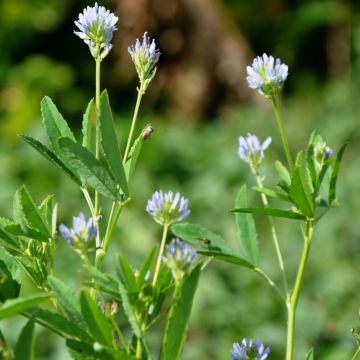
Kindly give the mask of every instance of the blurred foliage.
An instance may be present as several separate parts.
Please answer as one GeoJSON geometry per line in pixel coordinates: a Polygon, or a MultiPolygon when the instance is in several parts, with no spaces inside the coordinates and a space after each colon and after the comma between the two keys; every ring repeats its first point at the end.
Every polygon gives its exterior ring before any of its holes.
{"type": "MultiPolygon", "coordinates": [[[[315,347],[315,358],[327,360],[348,359],[355,349],[349,328],[357,323],[359,276],[360,231],[356,221],[359,212],[360,152],[359,116],[360,112],[360,4],[354,0],[313,1],[267,0],[246,1],[224,0],[228,14],[256,53],[271,52],[290,66],[290,74],[283,101],[285,124],[293,152],[304,147],[312,130],[316,129],[330,146],[337,150],[345,140],[350,139],[339,179],[340,208],[332,211],[316,231],[304,289],[299,308],[296,359],[303,359],[308,349],[315,347]]],[[[86,47],[72,34],[74,18],[90,2],[63,0],[1,0],[0,5],[0,163],[0,215],[10,215],[13,193],[24,182],[39,201],[48,193],[54,193],[59,203],[59,221],[68,223],[85,205],[77,189],[28,146],[17,141],[16,133],[30,133],[40,139],[45,137],[39,125],[39,102],[43,95],[50,95],[75,128],[79,127],[82,112],[93,91],[93,65],[86,47]]],[[[271,165],[283,153],[270,106],[258,98],[238,105],[235,98],[231,106],[214,111],[216,118],[191,119],[183,118],[182,122],[160,115],[167,104],[167,96],[151,89],[141,112],[141,123],[152,122],[155,132],[145,147],[135,179],[133,201],[120,220],[118,228],[118,241],[112,245],[114,251],[123,251],[137,266],[160,237],[160,229],[144,211],[146,200],[158,188],[179,190],[191,200],[191,220],[222,234],[231,243],[236,236],[234,217],[228,210],[233,207],[237,191],[243,183],[254,184],[251,174],[236,154],[238,136],[251,132],[263,139],[271,134],[274,142],[266,155],[263,171],[266,183],[274,185],[276,177],[271,165]]],[[[272,348],[271,359],[282,359],[285,333],[285,315],[280,301],[261,279],[249,272],[212,261],[201,276],[184,360],[227,359],[232,343],[245,337],[258,339],[272,348]]],[[[125,86],[118,83],[124,76],[114,70],[118,60],[115,50],[104,63],[103,87],[110,87],[111,100],[118,114],[117,121],[123,144],[135,94],[131,78],[125,86]]],[[[293,223],[277,220],[280,236],[288,266],[294,273],[301,246],[301,237],[293,223]]],[[[38,326],[37,359],[67,359],[63,343],[38,326]]],[[[58,244],[57,269],[62,278],[70,278],[75,285],[81,277],[76,256],[64,242],[58,244]]],[[[263,265],[274,277],[279,277],[266,221],[257,217],[263,265]]],[[[25,321],[12,319],[1,324],[1,329],[13,342],[25,321]]],[[[250,193],[249,203],[260,204],[257,194],[250,193]]],[[[114,259],[108,259],[107,267],[111,271],[114,259]]],[[[28,293],[30,285],[21,290],[28,293]]],[[[165,52],[164,62],[170,61],[165,52]]]]}

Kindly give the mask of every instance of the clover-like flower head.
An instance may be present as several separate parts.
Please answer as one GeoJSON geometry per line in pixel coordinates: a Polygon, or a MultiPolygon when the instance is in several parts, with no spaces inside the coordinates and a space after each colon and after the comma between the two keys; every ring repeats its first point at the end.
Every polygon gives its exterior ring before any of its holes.
{"type": "Polygon", "coordinates": [[[146,31],[143,36],[143,40],[142,42],[137,38],[135,45],[128,46],[128,51],[131,57],[134,64],[139,77],[140,82],[144,87],[144,91],[145,91],[156,72],[156,65],[158,61],[161,54],[159,50],[156,47],[155,39],[151,40],[147,35],[146,31]]]}
{"type": "Polygon", "coordinates": [[[272,137],[268,137],[262,144],[256,135],[249,134],[245,137],[240,136],[239,139],[238,155],[242,160],[250,165],[252,169],[257,170],[261,162],[264,157],[264,151],[268,148],[272,141],[272,137]]]}
{"type": "Polygon", "coordinates": [[[247,81],[250,88],[255,89],[262,95],[268,98],[276,95],[281,90],[284,83],[288,75],[288,67],[286,64],[282,64],[279,59],[274,60],[273,56],[269,56],[264,53],[262,57],[259,56],[254,59],[252,65],[247,67],[247,81]]]}
{"type": "Polygon", "coordinates": [[[112,47],[111,41],[113,36],[113,32],[117,29],[116,25],[118,18],[106,8],[95,3],[93,7],[88,6],[83,12],[79,14],[79,19],[74,23],[80,31],[74,31],[74,33],[82,39],[89,47],[93,57],[98,60],[103,60],[108,54],[112,47]]]}
{"type": "Polygon", "coordinates": [[[232,349],[231,353],[232,360],[263,360],[267,359],[269,353],[271,352],[269,347],[265,348],[263,344],[256,340],[249,340],[243,339],[241,343],[234,343],[232,349]]]}
{"type": "Polygon", "coordinates": [[[181,241],[177,238],[174,238],[166,247],[166,251],[163,257],[163,260],[173,273],[175,280],[180,280],[184,275],[189,268],[193,265],[196,258],[196,251],[193,249],[186,243],[181,241]]]}
{"type": "Polygon", "coordinates": [[[174,196],[172,190],[165,193],[161,190],[155,192],[152,197],[148,202],[146,207],[146,211],[153,217],[155,221],[162,225],[169,224],[181,221],[185,218],[190,214],[190,210],[188,208],[189,200],[181,196],[178,192],[174,196]]]}
{"type": "Polygon", "coordinates": [[[70,229],[63,224],[59,225],[59,231],[62,237],[70,244],[82,242],[87,242],[93,240],[97,236],[98,228],[96,224],[94,224],[93,218],[86,219],[83,213],[79,213],[81,214],[77,217],[73,217],[73,225],[70,229]]]}

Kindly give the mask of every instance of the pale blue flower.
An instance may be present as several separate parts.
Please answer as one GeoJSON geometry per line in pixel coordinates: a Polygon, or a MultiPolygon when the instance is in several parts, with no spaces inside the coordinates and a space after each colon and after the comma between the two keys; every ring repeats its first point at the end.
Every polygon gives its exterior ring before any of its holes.
{"type": "Polygon", "coordinates": [[[70,244],[81,242],[87,242],[94,239],[97,235],[98,229],[97,225],[94,223],[92,218],[86,219],[83,213],[80,213],[79,217],[73,217],[73,225],[70,229],[63,224],[59,225],[59,231],[62,237],[70,244]]]}
{"type": "Polygon", "coordinates": [[[240,136],[239,139],[238,155],[243,161],[247,163],[256,170],[260,166],[261,162],[264,157],[264,151],[268,148],[272,141],[272,137],[268,137],[262,144],[256,135],[248,134],[247,137],[240,136]]]}
{"type": "Polygon", "coordinates": [[[333,154],[333,150],[328,146],[327,146],[325,142],[321,142],[316,145],[314,149],[314,154],[315,160],[319,166],[321,166],[326,162],[332,158],[333,154]]]}
{"type": "Polygon", "coordinates": [[[170,269],[176,281],[181,280],[188,269],[193,265],[196,258],[196,251],[190,247],[187,243],[183,242],[176,238],[171,241],[166,247],[166,250],[164,255],[163,260],[170,269]]]}
{"type": "Polygon", "coordinates": [[[112,47],[111,41],[113,36],[113,32],[118,29],[115,25],[119,18],[102,6],[98,6],[97,2],[93,7],[88,6],[83,12],[79,14],[79,19],[74,23],[80,31],[74,31],[74,33],[82,39],[89,47],[93,57],[100,60],[104,59],[111,49],[112,47]]]}
{"type": "Polygon", "coordinates": [[[153,217],[155,221],[162,225],[166,224],[168,225],[172,223],[181,221],[190,214],[190,210],[188,208],[189,201],[183,197],[177,192],[174,197],[172,190],[165,193],[161,190],[155,192],[152,197],[148,202],[146,207],[146,211],[153,217]]]}
{"type": "Polygon", "coordinates": [[[265,360],[270,352],[270,347],[265,348],[263,344],[256,340],[249,340],[243,339],[241,343],[234,343],[232,349],[231,353],[232,360],[265,360]]]}
{"type": "Polygon", "coordinates": [[[250,88],[255,89],[262,95],[269,98],[276,95],[281,89],[288,75],[288,67],[286,64],[282,64],[279,59],[274,60],[273,56],[269,56],[264,53],[262,57],[259,56],[254,59],[252,65],[247,67],[247,81],[250,88]]]}
{"type": "Polygon", "coordinates": [[[156,45],[155,40],[151,40],[147,35],[146,31],[143,36],[143,41],[141,42],[137,38],[135,45],[129,46],[128,51],[131,56],[132,60],[134,64],[139,77],[140,81],[146,88],[152,79],[155,74],[156,70],[156,65],[158,61],[161,54],[157,48],[156,50],[156,45]]]}

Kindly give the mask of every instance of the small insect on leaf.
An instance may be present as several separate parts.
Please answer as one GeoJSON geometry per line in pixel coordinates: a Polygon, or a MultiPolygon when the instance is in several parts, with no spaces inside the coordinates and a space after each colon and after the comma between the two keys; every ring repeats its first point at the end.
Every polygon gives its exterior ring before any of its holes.
{"type": "Polygon", "coordinates": [[[194,237],[194,239],[202,242],[206,245],[210,245],[211,243],[211,241],[209,239],[201,237],[194,237]]]}
{"type": "Polygon", "coordinates": [[[142,131],[141,136],[143,141],[145,141],[149,139],[154,131],[154,128],[150,125],[149,125],[142,131]]]}

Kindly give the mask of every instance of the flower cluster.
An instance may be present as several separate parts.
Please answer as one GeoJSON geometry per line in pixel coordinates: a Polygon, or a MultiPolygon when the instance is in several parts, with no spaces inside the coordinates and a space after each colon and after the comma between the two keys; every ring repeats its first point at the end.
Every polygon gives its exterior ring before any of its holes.
{"type": "Polygon", "coordinates": [[[141,85],[144,87],[143,91],[145,91],[156,72],[156,65],[158,61],[161,54],[159,50],[156,47],[155,40],[152,40],[148,37],[146,31],[143,36],[142,44],[137,38],[135,45],[129,46],[128,51],[131,56],[132,60],[135,65],[136,70],[138,74],[141,85]]]}
{"type": "Polygon", "coordinates": [[[175,280],[180,280],[186,272],[193,264],[196,258],[196,251],[191,248],[187,243],[183,242],[176,238],[171,241],[166,247],[166,251],[163,257],[163,260],[173,273],[175,280]]]}
{"type": "Polygon", "coordinates": [[[265,360],[270,352],[270,347],[265,348],[263,344],[256,340],[249,340],[243,339],[241,343],[234,343],[232,349],[231,354],[232,360],[265,360]]]}
{"type": "Polygon", "coordinates": [[[90,241],[96,238],[98,230],[96,223],[95,225],[92,218],[87,220],[82,212],[78,217],[73,217],[73,227],[70,229],[63,224],[59,225],[59,230],[62,237],[70,244],[86,242],[90,241]]]}
{"type": "Polygon", "coordinates": [[[276,95],[281,89],[288,75],[288,66],[280,62],[280,59],[274,59],[273,56],[269,56],[264,53],[262,57],[259,56],[254,59],[252,65],[247,67],[247,81],[250,88],[255,89],[262,95],[268,98],[276,95]]]}
{"type": "Polygon", "coordinates": [[[333,154],[333,150],[329,147],[327,146],[325,142],[321,142],[316,145],[314,149],[314,157],[317,164],[318,164],[321,168],[323,164],[332,158],[333,154]]]}
{"type": "Polygon", "coordinates": [[[74,23],[80,31],[74,31],[74,33],[82,39],[89,46],[92,56],[97,60],[103,60],[108,54],[112,47],[111,41],[113,36],[113,32],[118,29],[115,25],[119,19],[114,14],[95,3],[94,7],[88,6],[83,12],[79,14],[79,19],[74,23]]]}
{"type": "Polygon", "coordinates": [[[245,162],[249,164],[253,170],[257,171],[258,168],[264,156],[264,152],[269,146],[271,144],[272,138],[268,137],[262,144],[256,135],[248,134],[246,137],[239,136],[239,143],[238,154],[241,159],[245,162]]]}
{"type": "Polygon", "coordinates": [[[168,225],[176,222],[181,221],[185,218],[190,214],[190,210],[188,208],[189,201],[178,193],[173,196],[173,192],[171,191],[165,193],[161,190],[155,192],[152,197],[148,202],[146,207],[146,211],[153,217],[156,222],[163,225],[168,225]]]}

